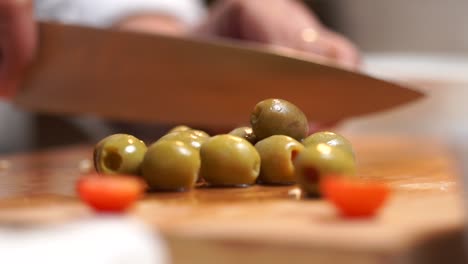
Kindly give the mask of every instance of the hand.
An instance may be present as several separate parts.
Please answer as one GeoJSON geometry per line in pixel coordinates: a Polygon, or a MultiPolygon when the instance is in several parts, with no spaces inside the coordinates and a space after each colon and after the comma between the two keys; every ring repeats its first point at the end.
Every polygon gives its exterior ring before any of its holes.
{"type": "Polygon", "coordinates": [[[352,69],[357,67],[359,63],[359,54],[356,48],[345,38],[325,28],[318,20],[300,1],[290,0],[274,0],[264,1],[242,0],[221,0],[213,6],[208,16],[196,32],[208,36],[219,36],[257,42],[295,49],[317,55],[335,62],[352,69]]]}
{"type": "Polygon", "coordinates": [[[186,25],[180,21],[173,17],[164,15],[156,14],[149,14],[145,15],[139,15],[128,17],[123,20],[118,22],[114,27],[124,30],[134,31],[148,33],[157,33],[173,35],[178,35],[182,34],[186,32],[186,25]]]}
{"type": "Polygon", "coordinates": [[[35,25],[33,19],[32,2],[27,0],[1,0],[0,3],[0,96],[12,96],[16,91],[18,83],[24,69],[32,60],[36,43],[35,25]]]}

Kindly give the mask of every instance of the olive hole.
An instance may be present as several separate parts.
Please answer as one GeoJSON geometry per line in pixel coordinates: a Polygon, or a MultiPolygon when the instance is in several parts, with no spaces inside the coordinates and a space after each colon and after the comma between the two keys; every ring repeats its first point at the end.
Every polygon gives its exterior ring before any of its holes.
{"type": "Polygon", "coordinates": [[[305,167],[303,170],[303,175],[306,181],[311,184],[316,184],[318,183],[320,178],[320,174],[318,170],[312,167],[305,167]]]}
{"type": "Polygon", "coordinates": [[[295,149],[291,151],[291,161],[294,161],[299,153],[299,151],[295,149]]]}
{"type": "Polygon", "coordinates": [[[106,149],[106,154],[103,160],[103,162],[104,166],[110,170],[115,171],[116,171],[121,167],[122,163],[122,158],[117,149],[106,149]]]}

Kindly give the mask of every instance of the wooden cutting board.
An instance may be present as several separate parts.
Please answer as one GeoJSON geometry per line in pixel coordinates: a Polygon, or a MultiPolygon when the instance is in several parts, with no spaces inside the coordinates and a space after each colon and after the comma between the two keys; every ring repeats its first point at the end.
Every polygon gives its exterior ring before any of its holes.
{"type": "MultiPolygon", "coordinates": [[[[241,189],[198,189],[185,193],[169,193],[149,194],[129,213],[160,230],[167,240],[174,263],[439,263],[465,263],[462,240],[464,219],[454,159],[445,146],[431,139],[391,137],[360,136],[351,138],[358,158],[360,175],[366,178],[381,181],[392,187],[394,191],[391,198],[375,219],[351,220],[342,219],[333,207],[324,200],[301,200],[296,186],[279,187],[257,186],[241,189]]],[[[69,221],[85,217],[95,217],[91,211],[73,197],[74,181],[84,172],[90,169],[91,147],[79,146],[72,148],[5,157],[0,157],[0,196],[0,225],[31,226],[69,221]]]]}

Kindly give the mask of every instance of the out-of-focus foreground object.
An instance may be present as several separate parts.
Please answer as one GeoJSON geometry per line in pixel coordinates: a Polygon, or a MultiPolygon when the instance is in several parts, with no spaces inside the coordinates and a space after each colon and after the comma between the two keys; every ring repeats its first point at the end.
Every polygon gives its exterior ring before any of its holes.
{"type": "Polygon", "coordinates": [[[60,225],[48,226],[33,229],[29,228],[13,228],[6,226],[0,227],[0,252],[3,263],[27,264],[34,263],[63,264],[61,263],[80,264],[86,263],[93,264],[129,264],[133,263],[148,264],[164,264],[168,263],[166,248],[164,244],[155,233],[140,223],[127,217],[114,217],[102,215],[102,216],[60,225]]]}

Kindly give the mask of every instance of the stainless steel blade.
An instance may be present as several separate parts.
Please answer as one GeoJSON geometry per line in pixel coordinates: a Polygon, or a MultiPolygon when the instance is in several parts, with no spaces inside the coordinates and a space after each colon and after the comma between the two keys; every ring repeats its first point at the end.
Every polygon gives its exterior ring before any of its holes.
{"type": "Polygon", "coordinates": [[[344,70],[307,57],[232,43],[180,38],[161,35],[154,35],[40,23],[40,47],[35,62],[30,69],[21,91],[14,100],[21,106],[36,111],[63,114],[90,114],[112,119],[129,121],[183,123],[224,126],[248,122],[251,110],[258,101],[268,98],[282,98],[297,104],[310,119],[319,122],[329,122],[383,110],[421,98],[422,93],[388,82],[379,80],[354,72],[344,70]]]}

